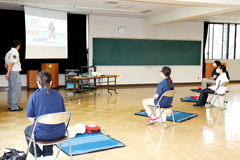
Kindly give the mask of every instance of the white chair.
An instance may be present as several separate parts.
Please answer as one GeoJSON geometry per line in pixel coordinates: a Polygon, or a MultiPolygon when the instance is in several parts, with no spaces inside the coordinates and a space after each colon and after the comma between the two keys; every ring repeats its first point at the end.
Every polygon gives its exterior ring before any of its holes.
{"type": "Polygon", "coordinates": [[[68,130],[68,126],[71,119],[71,112],[67,111],[69,112],[63,112],[48,114],[43,115],[39,117],[38,118],[34,124],[33,129],[33,133],[32,131],[31,137],[27,137],[29,141],[29,143],[26,155],[26,160],[31,144],[32,143],[33,143],[35,159],[37,159],[36,146],[36,144],[44,146],[57,144],[60,143],[61,143],[58,151],[56,156],[56,160],[57,158],[61,149],[63,142],[68,141],[69,148],[70,152],[70,159],[72,160],[72,153],[71,149],[70,136],[68,130]],[[55,125],[65,123],[66,125],[67,131],[66,131],[67,133],[64,137],[58,140],[50,141],[41,141],[35,140],[34,134],[37,123],[45,124],[50,125],[55,125]]]}
{"type": "MultiPolygon", "coordinates": [[[[216,91],[211,97],[209,101],[210,105],[208,106],[218,106],[222,109],[227,109],[225,108],[225,104],[227,101],[225,99],[226,92],[222,94],[219,94],[217,91],[216,89],[216,91]],[[223,98],[220,98],[221,97],[223,98]]],[[[226,87],[227,87],[229,83],[230,82],[224,82],[219,86],[226,87]]]]}
{"type": "Polygon", "coordinates": [[[169,107],[161,108],[160,103],[159,103],[162,99],[164,97],[169,97],[169,98],[174,96],[175,92],[175,90],[170,90],[165,92],[164,92],[161,97],[160,97],[158,102],[155,106],[151,105],[148,105],[152,111],[151,115],[150,115],[148,120],[146,121],[148,122],[152,114],[156,117],[158,116],[156,114],[155,116],[156,110],[158,107],[159,109],[159,117],[157,118],[161,118],[162,125],[164,128],[165,129],[175,125],[175,121],[172,108],[174,107],[171,104],[169,107]],[[171,113],[173,120],[173,124],[172,124],[168,126],[167,126],[164,124],[162,115],[165,109],[171,109],[171,113]]]}

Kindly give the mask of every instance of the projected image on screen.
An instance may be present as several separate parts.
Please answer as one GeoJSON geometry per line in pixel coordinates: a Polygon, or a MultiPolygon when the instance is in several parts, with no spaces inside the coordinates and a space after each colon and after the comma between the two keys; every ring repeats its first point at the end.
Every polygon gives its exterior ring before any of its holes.
{"type": "Polygon", "coordinates": [[[56,46],[66,46],[67,39],[66,26],[66,21],[60,20],[51,19],[45,18],[40,17],[26,16],[27,26],[26,25],[27,41],[28,45],[37,45],[56,46]]]}
{"type": "Polygon", "coordinates": [[[67,58],[67,16],[66,12],[61,12],[41,9],[28,7],[25,7],[25,14],[26,36],[26,59],[45,59],[56,58],[54,59],[63,58],[67,58]]]}

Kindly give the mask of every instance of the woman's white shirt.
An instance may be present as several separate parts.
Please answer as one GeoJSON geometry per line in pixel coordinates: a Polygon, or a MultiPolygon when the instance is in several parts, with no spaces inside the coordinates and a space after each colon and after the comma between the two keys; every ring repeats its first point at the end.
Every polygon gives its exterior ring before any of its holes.
{"type": "Polygon", "coordinates": [[[218,94],[224,94],[226,92],[227,88],[228,87],[224,87],[220,85],[225,82],[229,82],[229,78],[228,80],[226,73],[221,73],[223,74],[220,74],[216,80],[216,84],[215,85],[210,87],[210,89],[215,90],[216,90],[218,94]]]}

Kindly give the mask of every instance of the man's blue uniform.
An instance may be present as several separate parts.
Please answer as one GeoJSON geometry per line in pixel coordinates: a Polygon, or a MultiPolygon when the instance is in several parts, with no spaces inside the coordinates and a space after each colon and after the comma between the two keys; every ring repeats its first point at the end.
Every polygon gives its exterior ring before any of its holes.
{"type": "Polygon", "coordinates": [[[220,74],[216,72],[218,71],[215,71],[219,68],[217,67],[215,68],[214,69],[211,74],[211,76],[212,78],[215,74],[216,76],[217,77],[213,80],[216,80],[220,74]]]}

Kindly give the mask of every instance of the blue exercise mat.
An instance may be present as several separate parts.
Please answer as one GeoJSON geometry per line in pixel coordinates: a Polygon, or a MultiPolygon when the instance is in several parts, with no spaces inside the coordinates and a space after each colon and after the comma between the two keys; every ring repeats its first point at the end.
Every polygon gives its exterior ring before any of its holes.
{"type": "Polygon", "coordinates": [[[180,98],[181,101],[186,102],[197,102],[197,99],[193,99],[193,97],[192,96],[188,96],[190,97],[180,98]]]}
{"type": "MultiPolygon", "coordinates": [[[[112,149],[113,148],[123,147],[126,146],[122,143],[102,133],[98,132],[99,133],[91,133],[77,134],[76,137],[70,139],[71,141],[72,156],[73,155],[77,155],[104,150],[112,149]]],[[[71,155],[69,153],[68,141],[67,141],[63,143],[61,150],[67,154],[67,155],[71,155]]],[[[60,145],[61,144],[57,144],[58,148],[60,145]]]]}
{"type": "MultiPolygon", "coordinates": [[[[178,111],[173,111],[174,118],[176,122],[181,122],[192,118],[198,116],[198,114],[191,113],[187,113],[178,111]]],[[[139,115],[148,117],[148,116],[145,110],[135,113],[135,115],[139,115]]],[[[171,121],[173,121],[172,114],[171,116],[167,116],[166,120],[171,121]]]]}
{"type": "Polygon", "coordinates": [[[191,91],[201,93],[201,90],[197,89],[191,89],[191,91]]]}

